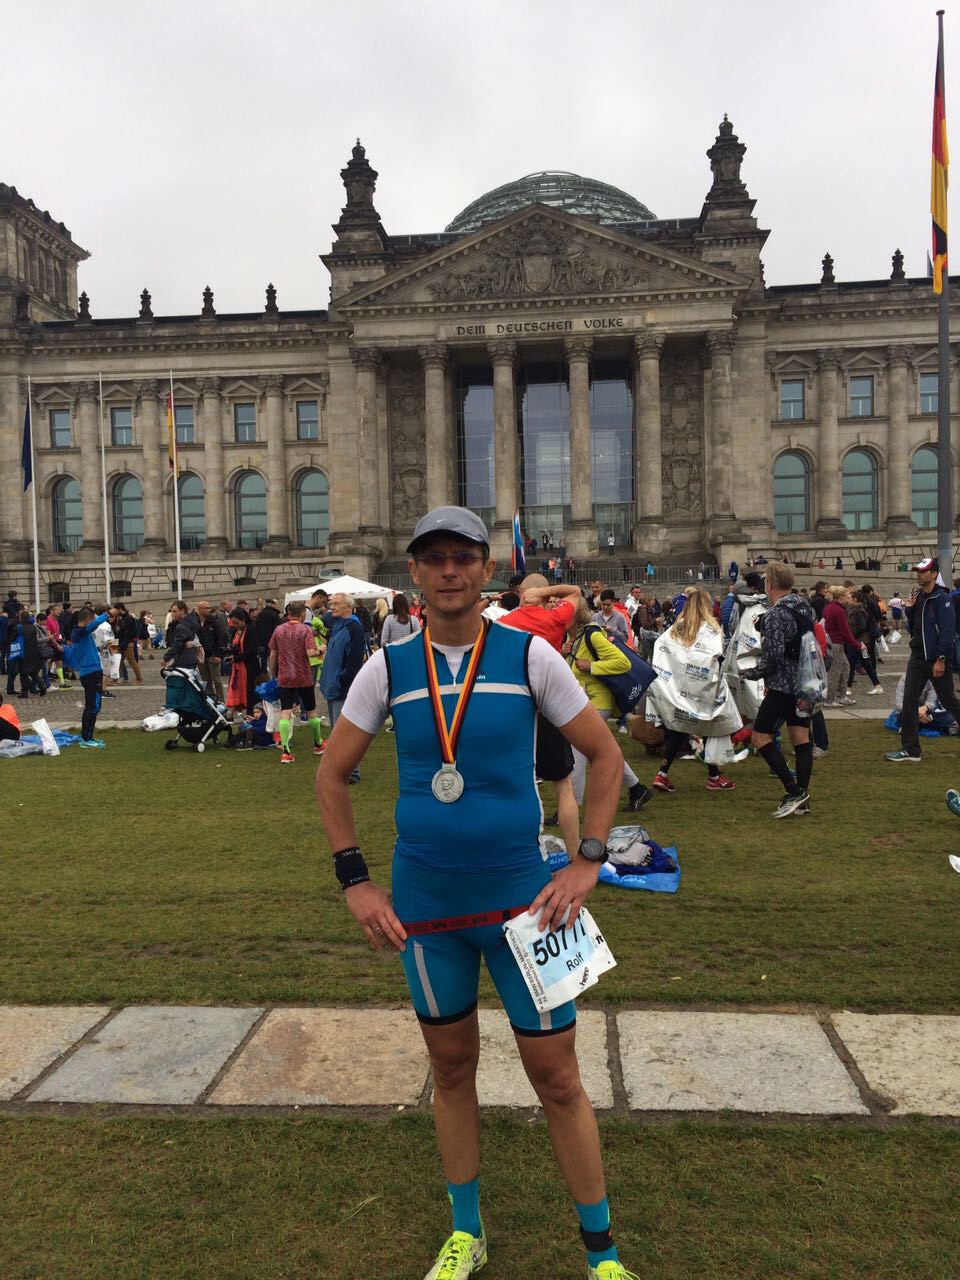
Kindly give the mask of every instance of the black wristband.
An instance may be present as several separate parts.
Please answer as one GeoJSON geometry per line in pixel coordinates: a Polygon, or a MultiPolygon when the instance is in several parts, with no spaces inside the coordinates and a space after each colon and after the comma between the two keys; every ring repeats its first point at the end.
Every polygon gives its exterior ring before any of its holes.
{"type": "Polygon", "coordinates": [[[352,847],[334,853],[334,860],[335,872],[340,886],[344,890],[370,880],[369,872],[361,851],[358,847],[352,847]]]}

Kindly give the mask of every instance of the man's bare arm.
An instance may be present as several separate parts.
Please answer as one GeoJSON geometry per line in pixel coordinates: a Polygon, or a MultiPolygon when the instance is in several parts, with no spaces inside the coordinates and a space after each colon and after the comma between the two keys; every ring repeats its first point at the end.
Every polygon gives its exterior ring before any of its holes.
{"type": "Polygon", "coordinates": [[[540,603],[549,599],[555,599],[570,598],[575,604],[581,595],[580,587],[574,584],[559,583],[542,587],[532,587],[525,590],[520,605],[527,605],[540,603]]]}
{"type": "MultiPolygon", "coordinates": [[[[623,769],[623,758],[618,745],[594,707],[588,706],[559,730],[571,744],[587,758],[590,768],[585,796],[583,837],[606,841],[619,801],[623,769]]],[[[574,919],[596,882],[601,865],[577,856],[577,851],[568,850],[569,864],[556,873],[532,903],[530,909],[533,914],[541,912],[540,929],[558,928],[565,918],[574,919]]]]}
{"type": "MultiPolygon", "coordinates": [[[[373,738],[341,715],[329,740],[317,775],[316,792],[322,822],[333,853],[358,847],[357,831],[349,791],[349,776],[357,769],[373,738]]],[[[406,932],[392,908],[388,892],[371,880],[346,889],[344,894],[348,907],[373,947],[380,951],[387,943],[401,951],[405,949],[406,932]]]]}

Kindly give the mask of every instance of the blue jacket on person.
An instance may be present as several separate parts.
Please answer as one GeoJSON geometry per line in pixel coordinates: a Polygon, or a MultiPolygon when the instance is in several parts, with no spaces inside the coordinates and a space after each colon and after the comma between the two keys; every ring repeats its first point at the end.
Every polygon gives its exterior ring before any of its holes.
{"type": "Polygon", "coordinates": [[[729,638],[731,633],[730,628],[730,620],[736,601],[733,588],[733,584],[731,584],[731,588],[721,604],[721,617],[720,619],[724,635],[729,638]]]}
{"type": "Polygon", "coordinates": [[[941,657],[952,664],[954,657],[954,641],[956,633],[956,616],[950,594],[945,586],[937,584],[929,594],[922,592],[915,603],[906,607],[905,612],[907,623],[911,636],[910,646],[912,651],[923,657],[925,661],[932,662],[941,657]],[[921,609],[920,636],[914,637],[914,621],[917,609],[921,609]]]}
{"type": "Polygon", "coordinates": [[[353,614],[345,618],[333,617],[318,686],[325,699],[343,700],[363,664],[365,651],[365,644],[363,628],[357,616],[353,614]]]}
{"type": "Polygon", "coordinates": [[[100,656],[94,638],[94,633],[98,627],[108,620],[108,614],[104,611],[86,624],[74,626],[70,639],[71,655],[68,665],[79,677],[103,671],[100,656]]]}

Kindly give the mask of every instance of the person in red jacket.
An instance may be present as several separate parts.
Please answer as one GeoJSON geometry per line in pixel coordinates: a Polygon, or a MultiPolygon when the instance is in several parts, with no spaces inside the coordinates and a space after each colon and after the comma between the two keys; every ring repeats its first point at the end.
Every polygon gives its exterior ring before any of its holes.
{"type": "Polygon", "coordinates": [[[848,668],[847,655],[851,648],[859,653],[859,645],[851,631],[845,606],[851,595],[846,587],[828,587],[828,600],[823,611],[822,623],[834,647],[833,661],[828,676],[828,682],[826,706],[838,706],[849,705],[854,701],[846,691],[848,668]]]}
{"type": "Polygon", "coordinates": [[[15,708],[9,704],[3,704],[0,694],[0,740],[19,740],[21,733],[18,716],[15,708]]]}

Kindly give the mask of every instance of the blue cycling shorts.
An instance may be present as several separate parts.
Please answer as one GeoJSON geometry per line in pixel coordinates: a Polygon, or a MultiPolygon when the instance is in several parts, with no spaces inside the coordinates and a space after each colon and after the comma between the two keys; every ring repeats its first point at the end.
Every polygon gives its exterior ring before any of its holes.
{"type": "Polygon", "coordinates": [[[442,1025],[458,1021],[472,1013],[477,1003],[481,956],[485,961],[512,1027],[519,1034],[537,1036],[565,1030],[576,1022],[575,1001],[569,1001],[552,1010],[541,1013],[535,1006],[514,956],[504,935],[501,923],[453,931],[409,936],[401,959],[415,1010],[421,1022],[430,1025],[442,1025]]]}

